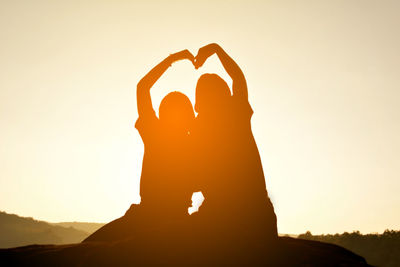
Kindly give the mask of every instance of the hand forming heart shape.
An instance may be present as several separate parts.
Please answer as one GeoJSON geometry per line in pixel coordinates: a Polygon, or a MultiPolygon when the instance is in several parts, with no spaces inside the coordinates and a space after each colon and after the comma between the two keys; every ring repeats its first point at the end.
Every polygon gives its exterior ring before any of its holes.
{"type": "Polygon", "coordinates": [[[200,68],[210,56],[216,52],[219,46],[217,44],[213,43],[211,44],[210,44],[200,48],[196,56],[193,56],[193,55],[190,51],[186,49],[171,55],[172,62],[174,62],[180,60],[186,59],[190,60],[196,69],[200,68]]]}

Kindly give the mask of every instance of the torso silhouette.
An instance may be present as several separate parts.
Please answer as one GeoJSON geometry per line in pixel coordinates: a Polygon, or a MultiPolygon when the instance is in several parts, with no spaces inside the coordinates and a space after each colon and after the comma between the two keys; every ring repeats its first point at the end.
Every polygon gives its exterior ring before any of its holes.
{"type": "Polygon", "coordinates": [[[268,196],[260,155],[251,129],[251,119],[253,112],[251,107],[247,100],[242,100],[231,96],[229,102],[224,105],[218,105],[216,115],[202,117],[202,113],[197,117],[192,136],[195,145],[196,165],[196,176],[205,199],[196,216],[199,222],[200,235],[207,236],[213,239],[216,244],[236,243],[245,241],[252,242],[258,238],[274,241],[277,236],[277,222],[273,206],[268,196]]]}
{"type": "Polygon", "coordinates": [[[191,154],[187,132],[179,134],[170,132],[164,127],[154,113],[144,118],[139,118],[135,125],[141,135],[144,145],[144,154],[142,166],[142,171],[140,184],[141,206],[155,216],[162,216],[168,218],[175,219],[187,215],[187,210],[191,203],[191,196],[194,189],[190,186],[191,182],[190,165],[191,154]]]}
{"type": "Polygon", "coordinates": [[[212,209],[221,209],[226,210],[232,208],[236,209],[241,208],[249,208],[248,204],[253,205],[264,202],[266,196],[266,189],[265,180],[260,157],[251,129],[251,124],[250,122],[253,112],[248,101],[244,101],[231,96],[230,102],[224,106],[220,106],[219,110],[214,116],[202,117],[201,113],[197,118],[193,136],[196,147],[196,158],[199,164],[197,170],[201,189],[205,196],[205,201],[201,210],[212,209]]]}

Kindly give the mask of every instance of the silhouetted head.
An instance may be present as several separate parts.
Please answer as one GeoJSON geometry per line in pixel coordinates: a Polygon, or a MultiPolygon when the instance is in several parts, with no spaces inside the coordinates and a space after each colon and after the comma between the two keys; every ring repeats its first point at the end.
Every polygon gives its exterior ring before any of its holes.
{"type": "Polygon", "coordinates": [[[192,104],[187,96],[179,92],[171,92],[163,98],[160,104],[159,111],[159,117],[160,121],[164,126],[167,129],[172,132],[185,132],[189,131],[191,125],[195,117],[192,104]]]}
{"type": "Polygon", "coordinates": [[[230,88],[227,84],[221,77],[216,74],[203,74],[199,79],[196,86],[196,97],[195,110],[200,114],[212,114],[216,112],[223,107],[229,102],[231,94],[230,88]]]}

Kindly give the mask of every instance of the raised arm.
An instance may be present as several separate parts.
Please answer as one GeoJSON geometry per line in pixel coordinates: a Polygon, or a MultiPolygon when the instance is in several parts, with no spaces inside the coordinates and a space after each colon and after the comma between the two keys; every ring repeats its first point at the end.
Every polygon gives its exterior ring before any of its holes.
{"type": "Polygon", "coordinates": [[[151,99],[150,90],[155,83],[172,64],[176,61],[180,60],[187,59],[194,62],[194,57],[188,50],[184,50],[177,53],[172,54],[165,59],[156,66],[140,80],[137,86],[137,105],[139,117],[148,115],[149,114],[154,114],[154,112],[151,99]]]}
{"type": "Polygon", "coordinates": [[[199,49],[198,53],[195,59],[195,65],[196,69],[202,66],[207,59],[207,58],[216,53],[220,60],[224,68],[231,78],[233,82],[232,87],[233,95],[236,97],[242,98],[246,100],[248,99],[248,95],[247,84],[243,73],[240,68],[232,58],[216,43],[212,43],[203,47],[199,49]]]}

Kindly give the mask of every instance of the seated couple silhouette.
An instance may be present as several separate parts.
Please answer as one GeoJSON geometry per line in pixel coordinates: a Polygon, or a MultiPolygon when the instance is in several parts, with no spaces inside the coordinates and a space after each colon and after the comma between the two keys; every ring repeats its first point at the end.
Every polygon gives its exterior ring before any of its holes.
{"type": "Polygon", "coordinates": [[[124,216],[104,226],[82,242],[96,241],[109,242],[132,238],[141,244],[154,242],[161,243],[168,239],[169,244],[188,244],[195,239],[197,244],[202,244],[210,250],[210,243],[216,251],[223,244],[242,242],[244,247],[254,239],[262,239],[271,242],[277,238],[276,218],[272,204],[268,196],[259,152],[251,130],[251,119],[253,111],[248,101],[247,85],[243,72],[233,59],[218,44],[209,44],[199,49],[196,58],[187,50],[170,55],[143,77],[137,86],[137,105],[139,117],[135,125],[140,134],[144,144],[144,153],[140,186],[141,201],[139,205],[133,204],[124,216]],[[196,69],[200,68],[213,53],[217,55],[224,68],[232,79],[232,91],[224,80],[215,74],[205,74],[200,77],[196,86],[196,96],[194,109],[187,96],[179,92],[171,92],[161,101],[158,118],[153,109],[150,90],[163,73],[175,62],[181,60],[190,60],[196,69]],[[188,215],[188,208],[191,204],[192,192],[201,191],[205,199],[198,212],[188,215]]]}

